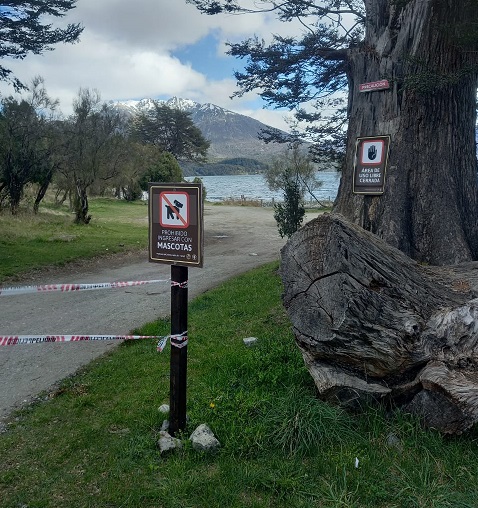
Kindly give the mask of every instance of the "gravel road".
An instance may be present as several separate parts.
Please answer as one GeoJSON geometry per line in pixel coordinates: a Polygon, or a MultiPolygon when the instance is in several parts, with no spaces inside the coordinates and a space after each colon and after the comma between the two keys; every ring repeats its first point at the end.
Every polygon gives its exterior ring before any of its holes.
{"type": "MultiPolygon", "coordinates": [[[[30,294],[0,297],[0,335],[123,335],[146,323],[170,315],[170,287],[167,282],[135,287],[65,293],[30,294]]],[[[189,268],[189,295],[190,299],[235,275],[278,258],[280,249],[285,242],[278,234],[272,210],[268,208],[233,206],[206,206],[204,215],[205,227],[205,249],[204,268],[189,268]]],[[[60,380],[72,374],[84,365],[117,345],[117,341],[106,342],[56,343],[0,347],[0,424],[14,409],[30,402],[41,392],[47,390],[60,380]]],[[[20,285],[68,283],[83,283],[167,279],[170,275],[170,266],[148,262],[147,252],[81,263],[63,269],[45,270],[24,277],[20,285]]]]}

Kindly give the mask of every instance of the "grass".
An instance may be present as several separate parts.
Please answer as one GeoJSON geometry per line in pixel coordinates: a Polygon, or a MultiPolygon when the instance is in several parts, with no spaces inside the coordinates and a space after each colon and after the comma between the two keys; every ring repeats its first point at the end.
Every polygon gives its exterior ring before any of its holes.
{"type": "Polygon", "coordinates": [[[148,208],[145,202],[129,202],[103,198],[90,199],[90,212],[93,218],[89,225],[77,225],[73,223],[73,215],[64,207],[56,208],[48,204],[41,207],[38,215],[20,213],[15,218],[6,213],[0,215],[0,282],[9,277],[13,277],[23,272],[44,266],[61,266],[71,261],[147,247],[148,208]]]}
{"type": "MultiPolygon", "coordinates": [[[[416,421],[400,413],[390,414],[381,409],[367,409],[362,415],[349,414],[316,400],[313,384],[294,342],[280,300],[281,287],[274,263],[234,279],[194,300],[189,306],[188,421],[185,437],[201,423],[208,423],[223,446],[215,456],[194,451],[185,439],[182,451],[161,458],[156,445],[162,417],[157,408],[169,398],[169,353],[157,354],[153,340],[126,343],[66,381],[54,393],[14,416],[6,432],[0,435],[0,507],[5,508],[119,507],[164,508],[266,507],[283,508],[415,508],[476,507],[478,503],[478,451],[476,430],[462,437],[446,438],[434,432],[422,430],[416,421]],[[245,347],[241,339],[251,336],[259,337],[255,347],[245,347]]],[[[169,321],[157,321],[134,332],[161,335],[169,333],[169,321]]]]}

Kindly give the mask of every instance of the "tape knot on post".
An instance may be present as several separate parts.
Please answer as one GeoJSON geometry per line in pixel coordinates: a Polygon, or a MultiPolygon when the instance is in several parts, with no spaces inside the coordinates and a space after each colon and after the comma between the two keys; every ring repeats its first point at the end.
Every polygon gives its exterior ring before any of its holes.
{"type": "Polygon", "coordinates": [[[157,351],[162,353],[167,344],[169,339],[172,347],[182,348],[188,345],[188,334],[187,330],[180,334],[176,334],[167,336],[161,338],[157,345],[157,351]]]}
{"type": "Polygon", "coordinates": [[[178,287],[182,289],[188,288],[188,282],[187,280],[183,282],[179,282],[172,280],[171,283],[171,287],[178,287]]]}
{"type": "Polygon", "coordinates": [[[170,338],[171,342],[171,346],[179,348],[182,348],[188,345],[188,332],[187,330],[179,334],[171,335],[170,338]]]}

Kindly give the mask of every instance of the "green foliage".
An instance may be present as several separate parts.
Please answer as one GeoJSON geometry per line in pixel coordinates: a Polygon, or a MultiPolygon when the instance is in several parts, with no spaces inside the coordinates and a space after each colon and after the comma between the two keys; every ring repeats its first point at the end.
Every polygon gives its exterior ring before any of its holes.
{"type": "MultiPolygon", "coordinates": [[[[75,223],[88,224],[92,218],[89,212],[89,197],[111,195],[131,201],[139,198],[148,181],[167,182],[183,180],[182,171],[174,157],[157,144],[138,140],[128,118],[110,104],[102,103],[99,91],[81,88],[73,104],[73,113],[65,120],[60,120],[54,116],[57,103],[48,97],[41,78],[35,78],[28,95],[19,99],[11,97],[2,99],[0,115],[0,209],[9,205],[13,214],[18,211],[25,186],[32,183],[36,185],[37,195],[32,206],[36,214],[51,182],[56,185],[58,202],[62,204],[69,198],[70,207],[75,211],[75,223]]],[[[206,147],[197,137],[197,128],[190,129],[190,117],[173,111],[172,119],[179,131],[171,133],[178,145],[184,148],[183,155],[187,155],[192,150],[202,154],[206,147]]]]}
{"type": "Polygon", "coordinates": [[[285,236],[289,237],[299,229],[303,221],[305,213],[305,209],[299,187],[298,183],[293,181],[287,180],[285,184],[284,197],[284,202],[275,204],[274,207],[274,217],[278,225],[278,230],[281,237],[285,236]]]}
{"type": "MultiPolygon", "coordinates": [[[[41,54],[45,51],[52,49],[52,46],[61,42],[66,43],[76,43],[83,29],[79,24],[69,24],[64,28],[54,28],[50,21],[44,22],[45,18],[62,17],[69,11],[75,8],[76,0],[55,0],[46,2],[42,0],[16,1],[9,0],[3,2],[0,11],[0,38],[2,42],[0,49],[0,59],[6,58],[23,59],[30,53],[41,54]]],[[[18,79],[12,75],[12,71],[0,64],[0,79],[11,82],[17,90],[27,88],[18,79]]]]}
{"type": "Polygon", "coordinates": [[[41,186],[35,204],[36,210],[47,189],[56,168],[56,162],[54,156],[55,149],[58,142],[58,134],[51,117],[54,113],[57,103],[51,100],[46,92],[42,79],[38,77],[32,81],[31,87],[27,89],[30,93],[25,99],[6,97],[1,100],[0,123],[0,209],[3,203],[8,202],[12,213],[16,215],[26,185],[35,182],[41,186]]]}
{"type": "MultiPolygon", "coordinates": [[[[202,198],[203,204],[206,200],[207,196],[207,190],[205,186],[203,185],[202,188],[202,198]]],[[[195,177],[192,182],[198,184],[196,183],[204,184],[203,183],[202,179],[199,177],[195,177]]]]}
{"type": "MultiPolygon", "coordinates": [[[[294,113],[297,122],[290,136],[268,129],[263,134],[264,140],[291,144],[305,139],[314,143],[311,152],[316,161],[333,160],[344,162],[348,119],[355,94],[345,95],[350,82],[357,86],[359,79],[363,79],[362,68],[354,63],[354,52],[366,53],[375,51],[373,41],[388,33],[390,37],[389,46],[394,47],[400,24],[396,22],[411,0],[368,1],[358,0],[287,0],[280,2],[260,0],[248,6],[238,0],[185,0],[207,15],[230,13],[241,14],[267,13],[283,23],[281,34],[274,34],[269,42],[254,36],[241,42],[229,44],[229,54],[245,62],[235,74],[239,89],[234,95],[239,96],[252,92],[258,93],[268,105],[274,108],[287,108],[294,113]],[[296,26],[303,26],[302,33],[297,34],[296,26]]],[[[423,68],[399,66],[406,75],[392,76],[406,87],[432,94],[438,87],[451,86],[465,76],[475,76],[478,65],[475,57],[478,47],[478,30],[477,26],[478,4],[475,0],[435,0],[429,33],[448,36],[442,49],[456,56],[451,58],[449,68],[443,68],[443,60],[427,54],[427,66],[423,68]],[[470,67],[466,61],[474,61],[470,67]]],[[[395,57],[402,62],[407,60],[409,51],[404,44],[403,54],[395,57]]],[[[407,37],[414,39],[413,29],[407,37]]]]}
{"type": "Polygon", "coordinates": [[[148,190],[148,182],[181,182],[183,179],[182,171],[176,159],[171,153],[165,152],[159,152],[156,159],[142,176],[139,182],[140,188],[144,191],[148,190]]]}
{"type": "Polygon", "coordinates": [[[239,89],[234,95],[241,96],[252,91],[259,94],[269,106],[286,108],[295,112],[298,121],[307,124],[306,129],[299,129],[289,137],[267,129],[263,139],[285,143],[296,143],[304,139],[313,143],[312,153],[317,161],[330,160],[339,160],[343,158],[347,124],[346,109],[342,105],[338,114],[335,102],[342,99],[337,94],[347,88],[348,51],[360,44],[365,32],[365,11],[364,2],[360,0],[342,0],[330,2],[299,0],[276,2],[261,0],[255,3],[253,8],[244,7],[240,2],[232,0],[186,0],[206,14],[217,14],[223,12],[250,14],[257,12],[266,12],[284,22],[283,33],[287,33],[287,26],[297,26],[289,22],[297,20],[305,28],[300,35],[294,30],[292,35],[274,35],[269,43],[255,36],[239,43],[229,43],[229,54],[245,61],[242,70],[235,73],[239,89]],[[343,12],[345,11],[353,25],[345,31],[343,24],[343,12]]]}
{"type": "Polygon", "coordinates": [[[274,217],[278,225],[279,232],[282,237],[286,236],[290,237],[301,226],[305,213],[303,201],[306,190],[312,194],[312,188],[316,188],[320,183],[315,179],[316,167],[312,164],[310,156],[304,154],[299,145],[295,145],[291,149],[287,150],[281,158],[275,160],[266,171],[265,175],[266,181],[270,189],[275,191],[282,190],[283,194],[283,203],[274,204],[274,217]]]}
{"type": "Polygon", "coordinates": [[[426,59],[413,57],[403,59],[418,70],[414,73],[405,77],[403,81],[403,88],[424,95],[431,95],[448,89],[451,87],[455,87],[472,76],[476,74],[478,66],[464,66],[453,72],[449,70],[444,71],[438,69],[429,63],[426,59]]]}
{"type": "Polygon", "coordinates": [[[155,101],[152,109],[143,111],[135,120],[134,131],[137,138],[142,142],[152,144],[173,155],[176,159],[193,160],[204,160],[206,156],[210,143],[203,136],[199,128],[194,125],[190,113],[175,108],[171,108],[159,102],[155,101]]]}

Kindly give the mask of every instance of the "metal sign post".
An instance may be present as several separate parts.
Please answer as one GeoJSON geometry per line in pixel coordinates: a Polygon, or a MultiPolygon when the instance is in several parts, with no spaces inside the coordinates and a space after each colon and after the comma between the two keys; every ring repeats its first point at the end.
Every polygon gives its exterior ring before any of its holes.
{"type": "Polygon", "coordinates": [[[204,241],[203,220],[202,184],[198,183],[149,183],[149,261],[171,264],[171,322],[170,393],[170,410],[169,431],[171,435],[186,428],[187,355],[188,331],[187,315],[188,311],[188,266],[203,267],[203,247],[204,241]]]}
{"type": "Polygon", "coordinates": [[[172,265],[171,268],[171,345],[170,368],[170,404],[169,433],[173,436],[177,431],[185,429],[186,425],[186,403],[187,369],[188,299],[188,267],[172,265]]]}

